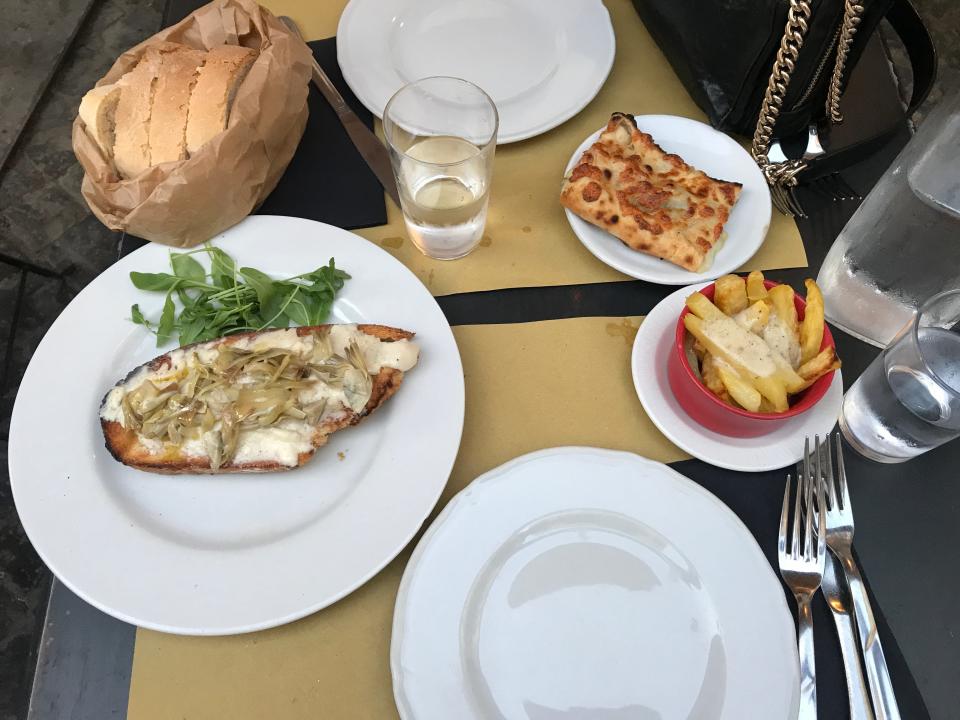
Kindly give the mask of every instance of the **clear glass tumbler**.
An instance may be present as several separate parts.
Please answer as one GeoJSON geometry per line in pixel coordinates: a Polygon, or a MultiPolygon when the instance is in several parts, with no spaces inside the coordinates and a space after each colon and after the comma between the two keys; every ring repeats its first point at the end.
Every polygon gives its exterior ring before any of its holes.
{"type": "Polygon", "coordinates": [[[919,311],[846,393],[840,419],[841,430],[851,445],[864,456],[880,462],[902,462],[960,436],[960,290],[952,290],[936,295],[923,303],[919,311]]]}
{"type": "Polygon", "coordinates": [[[499,119],[495,104],[485,92],[472,83],[454,77],[430,77],[406,85],[391,98],[383,112],[383,126],[401,199],[401,203],[409,237],[423,253],[433,258],[446,260],[464,257],[479,243],[485,226],[499,119]]]}
{"type": "Polygon", "coordinates": [[[824,296],[827,319],[840,328],[881,348],[886,346],[926,299],[937,293],[960,286],[960,112],[960,92],[953,93],[926,118],[916,134],[885,173],[838,236],[821,267],[817,280],[824,296]]]}

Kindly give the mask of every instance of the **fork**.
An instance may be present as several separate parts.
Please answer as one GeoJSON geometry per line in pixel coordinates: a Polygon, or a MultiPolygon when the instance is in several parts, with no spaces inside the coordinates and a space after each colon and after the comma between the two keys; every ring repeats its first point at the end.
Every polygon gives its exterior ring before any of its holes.
{"type": "MultiPolygon", "coordinates": [[[[854,523],[843,457],[841,437],[838,432],[835,437],[837,469],[835,478],[829,435],[822,452],[819,437],[815,437],[814,447],[817,475],[827,487],[826,543],[843,568],[854,606],[857,627],[874,710],[877,720],[900,720],[900,715],[872,610],[859,569],[852,555],[854,523]],[[826,461],[821,464],[823,455],[826,461]]],[[[809,463],[809,437],[805,447],[805,462],[809,463]]]]}
{"type": "Polygon", "coordinates": [[[826,554],[824,534],[825,516],[824,487],[818,475],[816,485],[816,505],[814,501],[814,482],[810,471],[809,454],[806,454],[802,475],[798,474],[792,526],[788,552],[788,521],[792,480],[788,473],[783,503],[778,543],[778,557],[781,576],[794,595],[798,614],[798,643],[801,676],[799,720],[816,720],[817,712],[816,680],[811,599],[820,586],[823,574],[826,554]]]}

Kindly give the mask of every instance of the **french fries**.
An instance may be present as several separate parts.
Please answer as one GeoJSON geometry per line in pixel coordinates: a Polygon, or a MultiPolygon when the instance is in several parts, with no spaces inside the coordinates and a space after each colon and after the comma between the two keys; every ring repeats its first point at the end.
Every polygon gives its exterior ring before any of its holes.
{"type": "Polygon", "coordinates": [[[811,385],[824,375],[835,370],[840,368],[841,364],[835,353],[834,347],[827,347],[798,368],[797,372],[804,381],[803,390],[811,385]]]}
{"type": "Polygon", "coordinates": [[[705,348],[696,341],[693,342],[692,348],[693,352],[700,362],[702,363],[707,353],[705,348]]]}
{"type": "Polygon", "coordinates": [[[686,299],[686,305],[694,315],[704,320],[715,320],[727,317],[728,316],[724,313],[705,296],[699,292],[695,292],[686,299]]]}
{"type": "Polygon", "coordinates": [[[746,328],[755,334],[760,334],[769,320],[770,314],[770,307],[765,301],[758,301],[748,307],[743,317],[743,323],[746,328]]]}
{"type": "Polygon", "coordinates": [[[805,284],[807,293],[806,300],[805,316],[801,324],[799,333],[801,348],[801,363],[807,363],[819,352],[824,332],[824,307],[822,295],[814,280],[806,279],[805,284]]]}
{"type": "Polygon", "coordinates": [[[748,382],[744,380],[737,374],[725,368],[719,367],[718,372],[723,384],[729,395],[738,404],[745,409],[752,412],[758,412],[763,398],[759,391],[748,382]]]}
{"type": "Polygon", "coordinates": [[[799,327],[796,309],[794,302],[794,293],[793,288],[785,284],[772,287],[768,292],[768,298],[773,308],[780,320],[784,322],[794,337],[799,338],[799,327]]]}
{"type": "Polygon", "coordinates": [[[748,276],[746,280],[746,290],[749,304],[752,304],[767,298],[767,291],[764,284],[765,279],[762,273],[758,271],[753,271],[748,276]]]}
{"type": "MultiPolygon", "coordinates": [[[[737,373],[751,382],[761,395],[765,397],[776,407],[786,409],[786,399],[787,393],[784,381],[780,374],[780,368],[774,368],[773,374],[765,377],[759,377],[743,362],[742,358],[714,340],[705,329],[704,320],[692,312],[684,317],[684,323],[687,330],[714,356],[722,359],[734,368],[737,373]]],[[[798,383],[802,384],[802,380],[797,376],[798,383]]]]}
{"type": "Polygon", "coordinates": [[[709,353],[705,353],[701,365],[701,372],[705,386],[727,404],[733,404],[730,393],[727,392],[726,384],[723,380],[715,357],[709,353]]]}
{"type": "Polygon", "coordinates": [[[758,412],[765,413],[772,413],[776,412],[773,407],[766,398],[762,398],[760,406],[758,412]]]}
{"type": "Polygon", "coordinates": [[[745,283],[743,279],[735,275],[726,275],[717,279],[715,283],[714,303],[725,315],[732,316],[748,308],[748,301],[745,283]]]}
{"type": "Polygon", "coordinates": [[[766,377],[768,378],[759,378],[754,381],[757,388],[761,395],[769,401],[774,413],[785,412],[789,407],[788,395],[786,387],[782,382],[778,382],[776,378],[766,377]]]}
{"type": "Polygon", "coordinates": [[[713,302],[700,292],[691,293],[686,302],[690,312],[684,317],[684,325],[692,337],[701,376],[706,387],[724,402],[753,412],[777,413],[786,411],[790,405],[790,396],[802,392],[826,374],[840,368],[840,362],[832,347],[820,351],[824,332],[824,311],[822,295],[813,280],[805,280],[807,296],[803,320],[798,317],[792,288],[788,285],[778,285],[766,290],[763,273],[754,270],[745,278],[727,274],[716,281],[713,302]],[[774,316],[780,321],[772,324],[774,316]]]}

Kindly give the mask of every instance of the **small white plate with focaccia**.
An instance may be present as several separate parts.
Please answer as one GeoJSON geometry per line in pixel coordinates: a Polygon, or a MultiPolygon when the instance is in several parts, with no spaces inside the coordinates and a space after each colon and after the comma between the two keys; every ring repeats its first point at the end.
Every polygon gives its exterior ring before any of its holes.
{"type": "Polygon", "coordinates": [[[607,126],[590,136],[576,149],[567,165],[560,198],[574,234],[593,255],[606,264],[634,278],[667,285],[682,285],[712,279],[737,270],[755,254],[765,240],[771,219],[771,197],[762,174],[748,152],[728,136],[698,121],[667,115],[634,116],[615,112],[607,126]]]}

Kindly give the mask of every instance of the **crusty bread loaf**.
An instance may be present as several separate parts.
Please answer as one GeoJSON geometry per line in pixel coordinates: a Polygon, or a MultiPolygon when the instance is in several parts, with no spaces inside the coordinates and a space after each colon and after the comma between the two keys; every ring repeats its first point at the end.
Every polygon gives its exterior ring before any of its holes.
{"type": "Polygon", "coordinates": [[[149,128],[150,165],[180,160],[186,157],[185,136],[189,101],[199,69],[205,61],[204,53],[185,46],[179,46],[162,54],[162,61],[155,88],[149,128]]]}
{"type": "MultiPolygon", "coordinates": [[[[112,394],[133,378],[143,378],[142,372],[169,372],[172,366],[171,353],[167,353],[134,370],[105,397],[101,407],[100,422],[107,448],[113,457],[123,464],[150,472],[165,474],[184,474],[243,473],[287,470],[301,466],[311,459],[318,448],[326,444],[331,434],[358,423],[378,408],[399,389],[404,377],[404,371],[383,364],[375,374],[371,374],[372,388],[367,404],[357,411],[342,406],[335,412],[323,415],[312,428],[308,450],[298,453],[293,464],[284,464],[274,460],[229,461],[214,469],[208,457],[189,455],[167,445],[163,447],[149,447],[136,432],[110,417],[109,407],[112,394]]],[[[388,344],[412,340],[414,333],[382,325],[356,325],[356,330],[388,344]]],[[[191,351],[201,353],[210,348],[225,347],[276,331],[269,330],[256,333],[244,333],[186,347],[191,351]]],[[[291,329],[299,337],[326,332],[330,325],[291,329]]]]}
{"type": "Polygon", "coordinates": [[[118,172],[125,177],[134,177],[150,167],[149,126],[155,83],[160,65],[160,53],[152,48],[147,50],[136,66],[119,80],[117,84],[121,91],[115,114],[115,134],[114,159],[118,172]]]}
{"type": "Polygon", "coordinates": [[[121,177],[131,178],[157,164],[182,160],[199,151],[203,145],[226,128],[230,110],[236,92],[257,56],[256,50],[234,45],[225,45],[203,52],[178,43],[165,42],[148,48],[135,66],[112,85],[95,88],[87,93],[81,102],[79,114],[88,134],[100,147],[107,158],[112,158],[121,177]]]}
{"type": "Polygon", "coordinates": [[[115,139],[115,114],[121,91],[117,84],[111,84],[94,88],[85,95],[80,104],[79,113],[81,119],[87,127],[89,133],[107,158],[112,158],[115,139]]]}
{"type": "Polygon", "coordinates": [[[226,128],[233,98],[242,81],[256,57],[256,53],[251,49],[239,46],[225,45],[208,51],[205,64],[200,70],[190,99],[186,132],[186,146],[188,154],[194,154],[207,142],[226,128]]]}

